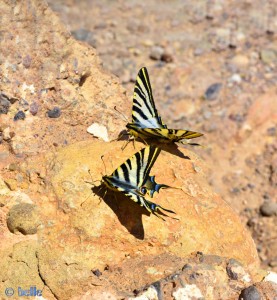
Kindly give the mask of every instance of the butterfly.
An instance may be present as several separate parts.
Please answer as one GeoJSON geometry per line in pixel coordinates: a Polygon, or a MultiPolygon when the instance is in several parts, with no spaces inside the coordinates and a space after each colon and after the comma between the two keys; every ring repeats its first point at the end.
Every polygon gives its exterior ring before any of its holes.
{"type": "MultiPolygon", "coordinates": [[[[189,144],[187,140],[198,137],[202,136],[204,134],[196,132],[187,130],[172,129],[168,129],[166,125],[163,123],[161,118],[155,106],[153,97],[152,90],[147,70],[144,66],[138,73],[136,80],[134,91],[133,101],[132,116],[132,123],[128,123],[126,126],[130,135],[141,138],[142,140],[147,139],[154,139],[161,143],[171,143],[178,142],[184,144],[189,144]]],[[[191,145],[199,145],[195,144],[191,143],[191,145]]]]}
{"type": "Polygon", "coordinates": [[[111,190],[118,191],[122,193],[151,213],[164,220],[159,214],[161,210],[171,213],[175,213],[174,211],[167,209],[144,198],[148,194],[152,198],[155,192],[159,192],[160,188],[168,188],[169,186],[162,184],[157,184],[155,181],[155,176],[150,176],[149,174],[154,163],[160,153],[161,149],[153,146],[149,146],[134,154],[134,155],[121,165],[109,176],[103,176],[102,179],[105,185],[111,190]]]}

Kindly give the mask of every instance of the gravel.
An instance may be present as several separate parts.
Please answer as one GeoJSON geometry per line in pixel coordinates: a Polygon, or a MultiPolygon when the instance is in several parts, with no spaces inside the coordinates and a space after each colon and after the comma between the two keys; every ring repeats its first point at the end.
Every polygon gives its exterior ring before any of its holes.
{"type": "Polygon", "coordinates": [[[255,286],[249,286],[249,287],[243,290],[242,291],[239,296],[239,300],[260,300],[262,299],[260,294],[258,290],[257,290],[255,286]]]}
{"type": "Polygon", "coordinates": [[[18,111],[14,117],[14,121],[23,120],[24,120],[26,116],[24,112],[20,110],[21,111],[18,111]]]}
{"type": "Polygon", "coordinates": [[[270,217],[274,215],[277,215],[277,203],[276,203],[269,201],[265,201],[260,207],[260,212],[262,215],[263,216],[270,217]]]}
{"type": "Polygon", "coordinates": [[[60,117],[61,113],[61,111],[59,107],[54,107],[53,109],[48,111],[47,114],[49,118],[56,118],[60,117]]]}
{"type": "Polygon", "coordinates": [[[220,83],[213,83],[215,84],[210,85],[206,91],[204,95],[205,99],[208,100],[216,100],[221,89],[222,88],[222,84],[220,83]]]}

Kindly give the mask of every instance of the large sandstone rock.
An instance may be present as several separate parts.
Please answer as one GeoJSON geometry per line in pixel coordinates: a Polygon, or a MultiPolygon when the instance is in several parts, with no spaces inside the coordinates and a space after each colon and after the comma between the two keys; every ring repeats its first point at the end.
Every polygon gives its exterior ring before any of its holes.
{"type": "MultiPolygon", "coordinates": [[[[109,133],[109,139],[115,138],[124,127],[124,122],[113,109],[116,104],[124,114],[131,108],[131,102],[127,101],[124,90],[119,84],[118,79],[105,71],[102,67],[95,50],[86,44],[76,41],[44,1],[38,0],[13,2],[9,1],[0,1],[1,18],[0,23],[1,30],[0,47],[0,66],[2,77],[0,84],[0,110],[5,113],[0,115],[0,132],[6,132],[6,140],[13,152],[19,156],[39,153],[59,145],[67,145],[73,141],[87,139],[86,128],[94,122],[106,127],[109,133]],[[60,117],[50,119],[47,112],[56,107],[60,110],[60,117]],[[15,114],[19,111],[24,111],[26,116],[25,120],[13,121],[15,114]]],[[[0,146],[4,149],[5,144],[0,146]]]]}
{"type": "MultiPolygon", "coordinates": [[[[33,0],[26,2],[0,1],[1,14],[0,65],[3,77],[0,83],[1,94],[0,137],[4,141],[0,146],[0,167],[4,166],[0,183],[1,208],[0,221],[1,238],[0,251],[1,257],[0,288],[1,298],[6,298],[5,289],[10,287],[17,291],[18,287],[29,289],[32,285],[41,290],[45,299],[77,299],[82,295],[83,299],[125,298],[134,290],[156,281],[181,269],[190,253],[198,251],[236,259],[250,268],[258,265],[256,249],[250,235],[241,224],[239,218],[225,202],[211,190],[206,178],[206,165],[193,153],[185,149],[179,151],[173,146],[161,153],[151,173],[156,176],[158,182],[182,188],[162,190],[153,200],[164,207],[176,211],[178,220],[169,218],[164,222],[147,212],[135,203],[117,193],[109,192],[103,197],[85,181],[101,180],[101,176],[106,173],[101,157],[103,155],[108,174],[143,146],[137,142],[135,150],[131,144],[122,152],[122,142],[105,143],[91,138],[85,131],[92,122],[105,126],[112,140],[126,125],[115,113],[113,109],[116,104],[123,113],[130,114],[131,101],[127,101],[118,80],[103,70],[94,49],[74,40],[44,1],[33,0]],[[28,207],[26,214],[28,220],[18,220],[13,212],[15,207],[28,207]],[[57,118],[49,118],[48,111],[57,106],[62,114],[57,118]],[[25,120],[12,121],[18,110],[25,111],[25,120]],[[37,154],[47,151],[47,155],[33,156],[22,163],[17,161],[26,155],[37,154]],[[14,216],[14,230],[8,231],[8,216],[14,216]],[[37,207],[34,219],[29,207],[37,207]],[[33,235],[23,235],[19,232],[31,233],[33,235]],[[191,160],[180,157],[182,153],[191,160]],[[88,174],[90,168],[93,180],[88,174]]],[[[209,272],[209,279],[215,275],[209,272]]],[[[211,289],[207,286],[207,296],[211,289]]],[[[217,274],[216,278],[220,280],[221,276],[217,274]]],[[[195,272],[190,278],[194,279],[195,272]]],[[[214,285],[216,290],[218,281],[214,285]]]]}
{"type": "Polygon", "coordinates": [[[103,198],[104,191],[99,193],[95,187],[91,192],[91,185],[85,181],[100,180],[105,173],[105,167],[101,158],[102,154],[108,174],[143,146],[136,141],[134,150],[131,142],[123,152],[121,148],[124,142],[113,142],[89,141],[74,144],[46,156],[28,160],[21,167],[22,176],[28,185],[29,193],[40,209],[43,226],[38,229],[38,248],[37,253],[39,269],[42,278],[54,295],[67,299],[83,290],[88,290],[92,284],[103,287],[105,276],[99,278],[92,272],[98,270],[104,274],[109,270],[120,273],[120,278],[109,278],[109,284],[119,291],[129,291],[159,279],[182,266],[184,258],[196,251],[214,254],[236,259],[244,264],[254,267],[258,264],[256,248],[250,235],[240,222],[239,218],[223,200],[211,190],[206,178],[206,165],[193,153],[183,148],[167,147],[167,151],[162,151],[151,172],[159,183],[182,188],[161,190],[152,200],[157,203],[176,212],[178,219],[167,218],[165,222],[152,215],[132,201],[118,193],[108,192],[103,198]],[[39,182],[43,182],[45,186],[38,189],[39,182]],[[87,171],[91,171],[92,179],[87,171]]]}

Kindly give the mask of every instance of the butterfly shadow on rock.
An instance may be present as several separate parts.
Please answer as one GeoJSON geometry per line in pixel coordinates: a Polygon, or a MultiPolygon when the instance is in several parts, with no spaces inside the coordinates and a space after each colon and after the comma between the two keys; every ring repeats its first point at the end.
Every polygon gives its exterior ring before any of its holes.
{"type": "Polygon", "coordinates": [[[124,144],[123,150],[127,145],[129,143],[131,142],[136,143],[142,143],[147,146],[148,144],[153,145],[165,151],[171,153],[169,154],[175,155],[181,158],[190,160],[190,157],[185,155],[184,154],[183,152],[178,149],[178,145],[174,143],[162,143],[156,142],[153,140],[147,140],[147,142],[142,141],[140,138],[134,139],[130,139],[130,136],[126,130],[122,130],[119,135],[117,139],[117,140],[122,141],[126,141],[127,144],[125,146],[124,144]]]}
{"type": "Polygon", "coordinates": [[[142,215],[147,215],[148,217],[157,218],[157,220],[162,222],[163,217],[169,217],[161,211],[159,211],[159,217],[162,219],[160,220],[155,216],[151,214],[145,208],[140,206],[129,198],[123,194],[119,192],[114,192],[108,189],[104,189],[102,185],[100,186],[96,186],[92,188],[93,193],[94,193],[100,197],[101,201],[103,200],[113,211],[122,225],[137,239],[143,240],[145,236],[142,219],[142,215]]]}
{"type": "Polygon", "coordinates": [[[150,213],[145,209],[137,204],[129,198],[123,194],[119,192],[112,191],[108,190],[110,189],[102,188],[102,184],[101,186],[96,186],[92,188],[93,193],[94,193],[100,197],[101,201],[103,200],[113,211],[122,225],[137,239],[143,240],[145,235],[142,220],[142,215],[150,216],[150,213]]]}
{"type": "Polygon", "coordinates": [[[167,144],[163,143],[152,143],[155,145],[164,151],[165,151],[171,154],[179,157],[185,159],[190,160],[190,157],[185,155],[184,154],[183,152],[179,150],[178,145],[174,143],[167,144]]]}

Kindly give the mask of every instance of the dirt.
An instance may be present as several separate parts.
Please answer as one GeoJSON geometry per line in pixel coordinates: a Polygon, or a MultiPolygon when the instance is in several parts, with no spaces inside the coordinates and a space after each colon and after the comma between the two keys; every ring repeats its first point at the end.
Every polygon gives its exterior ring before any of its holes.
{"type": "Polygon", "coordinates": [[[277,119],[276,90],[277,40],[276,1],[244,1],[240,2],[228,1],[133,1],[101,1],[48,1],[51,7],[60,17],[75,37],[96,48],[105,68],[119,77],[126,89],[131,102],[136,75],[140,67],[147,66],[149,73],[156,104],[163,119],[171,128],[183,128],[201,132],[205,134],[201,141],[202,147],[193,149],[210,165],[209,183],[232,207],[240,215],[243,222],[251,232],[256,243],[262,266],[267,269],[277,271],[276,212],[269,216],[263,216],[259,209],[264,202],[276,203],[277,119]],[[216,92],[207,89],[215,83],[216,92]]]}

